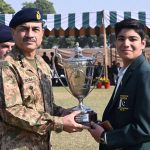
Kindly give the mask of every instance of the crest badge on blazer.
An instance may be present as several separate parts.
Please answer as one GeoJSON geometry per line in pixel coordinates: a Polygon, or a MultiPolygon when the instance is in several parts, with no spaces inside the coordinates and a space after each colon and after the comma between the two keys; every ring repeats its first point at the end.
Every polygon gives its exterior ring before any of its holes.
{"type": "Polygon", "coordinates": [[[126,111],[130,108],[127,107],[128,95],[120,95],[120,99],[118,109],[121,111],[126,111]]]}

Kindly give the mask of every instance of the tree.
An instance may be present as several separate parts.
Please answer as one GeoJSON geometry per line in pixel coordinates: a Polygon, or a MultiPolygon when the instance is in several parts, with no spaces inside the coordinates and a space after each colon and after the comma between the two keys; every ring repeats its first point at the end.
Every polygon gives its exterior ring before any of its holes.
{"type": "Polygon", "coordinates": [[[54,7],[53,8],[53,3],[48,0],[37,0],[33,3],[29,2],[30,3],[26,2],[22,4],[23,6],[23,8],[21,9],[28,8],[32,8],[30,7],[39,8],[41,10],[42,10],[43,13],[46,14],[56,13],[54,7]]]}
{"type": "Polygon", "coordinates": [[[71,37],[67,37],[66,40],[66,48],[73,48],[75,46],[76,40],[74,36],[69,36],[71,37]]]}
{"type": "Polygon", "coordinates": [[[14,10],[9,3],[8,5],[4,0],[0,0],[0,14],[12,14],[16,12],[14,10]]]}
{"type": "Polygon", "coordinates": [[[22,4],[23,8],[21,9],[28,8],[35,8],[37,6],[33,3],[29,2],[25,2],[23,3],[22,4]]]}

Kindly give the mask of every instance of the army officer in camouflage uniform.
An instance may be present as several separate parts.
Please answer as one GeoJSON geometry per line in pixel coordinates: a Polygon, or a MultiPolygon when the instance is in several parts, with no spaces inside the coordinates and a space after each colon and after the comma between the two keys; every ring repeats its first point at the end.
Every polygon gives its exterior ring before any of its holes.
{"type": "Polygon", "coordinates": [[[82,130],[85,127],[80,124],[78,124],[74,121],[74,117],[80,112],[75,112],[70,114],[63,117],[60,117],[65,110],[61,107],[56,106],[54,103],[52,90],[50,68],[44,61],[40,56],[36,55],[36,50],[40,45],[42,41],[43,34],[42,23],[42,14],[38,9],[34,8],[28,8],[20,11],[15,14],[11,21],[9,25],[12,29],[13,37],[15,41],[15,48],[6,56],[5,60],[0,65],[1,69],[0,74],[0,86],[1,90],[0,97],[0,115],[1,119],[0,124],[0,150],[12,150],[16,149],[27,150],[49,150],[51,146],[49,145],[50,137],[50,132],[53,130],[57,132],[65,131],[70,133],[82,130]]]}

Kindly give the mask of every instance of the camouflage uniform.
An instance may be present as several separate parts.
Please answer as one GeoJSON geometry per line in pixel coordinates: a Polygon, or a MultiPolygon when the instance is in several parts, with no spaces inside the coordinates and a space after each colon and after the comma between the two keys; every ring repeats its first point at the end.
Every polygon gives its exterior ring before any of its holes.
{"type": "Polygon", "coordinates": [[[49,67],[40,56],[36,55],[35,60],[36,68],[31,65],[21,52],[17,49],[13,49],[7,56],[4,61],[0,63],[0,87],[1,91],[0,96],[0,147],[1,150],[46,150],[50,149],[50,138],[49,140],[51,130],[54,130],[54,122],[60,123],[59,117],[53,117],[56,116],[60,116],[64,108],[57,106],[53,103],[53,97],[52,90],[50,69],[49,67]]]}

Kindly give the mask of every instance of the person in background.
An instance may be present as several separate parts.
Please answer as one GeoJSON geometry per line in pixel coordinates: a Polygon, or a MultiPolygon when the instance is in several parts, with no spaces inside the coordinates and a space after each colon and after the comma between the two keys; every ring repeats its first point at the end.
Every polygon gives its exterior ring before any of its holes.
{"type": "Polygon", "coordinates": [[[0,63],[0,127],[0,150],[19,150],[23,149],[30,150],[51,150],[50,137],[51,131],[58,133],[65,131],[69,133],[81,131],[87,127],[80,124],[76,123],[74,119],[80,112],[78,111],[72,113],[68,113],[68,110],[56,105],[54,101],[51,78],[52,78],[50,68],[41,57],[35,53],[40,46],[42,41],[44,31],[43,29],[42,14],[40,10],[36,8],[27,8],[17,12],[11,20],[9,25],[12,29],[12,34],[15,42],[15,46],[11,52],[5,57],[4,61],[0,63]]]}
{"type": "Polygon", "coordinates": [[[100,77],[103,73],[103,67],[101,63],[102,62],[98,62],[94,69],[94,77],[92,78],[100,77]]]}
{"type": "Polygon", "coordinates": [[[54,52],[50,52],[50,68],[53,69],[53,62],[54,52]]]}
{"type": "Polygon", "coordinates": [[[47,64],[50,65],[50,60],[48,56],[47,57],[46,52],[43,52],[43,53],[42,57],[47,64]]]}
{"type": "Polygon", "coordinates": [[[116,83],[118,72],[117,68],[116,61],[113,61],[112,64],[111,68],[112,78],[112,84],[115,85],[116,83]]]}
{"type": "Polygon", "coordinates": [[[11,32],[11,30],[8,26],[4,25],[0,25],[0,59],[3,59],[10,50],[11,52],[13,45],[14,47],[14,43],[13,38],[11,32]]]}
{"type": "Polygon", "coordinates": [[[119,73],[119,77],[118,82],[110,100],[108,104],[105,109],[102,119],[103,122],[108,120],[112,127],[112,130],[107,130],[103,124],[103,126],[93,123],[93,128],[89,130],[92,135],[96,141],[100,143],[100,150],[149,150],[150,148],[150,87],[150,64],[146,60],[141,51],[145,48],[146,44],[145,26],[141,22],[134,19],[125,19],[115,25],[116,43],[116,48],[120,57],[121,57],[123,62],[123,66],[119,73]]]}

